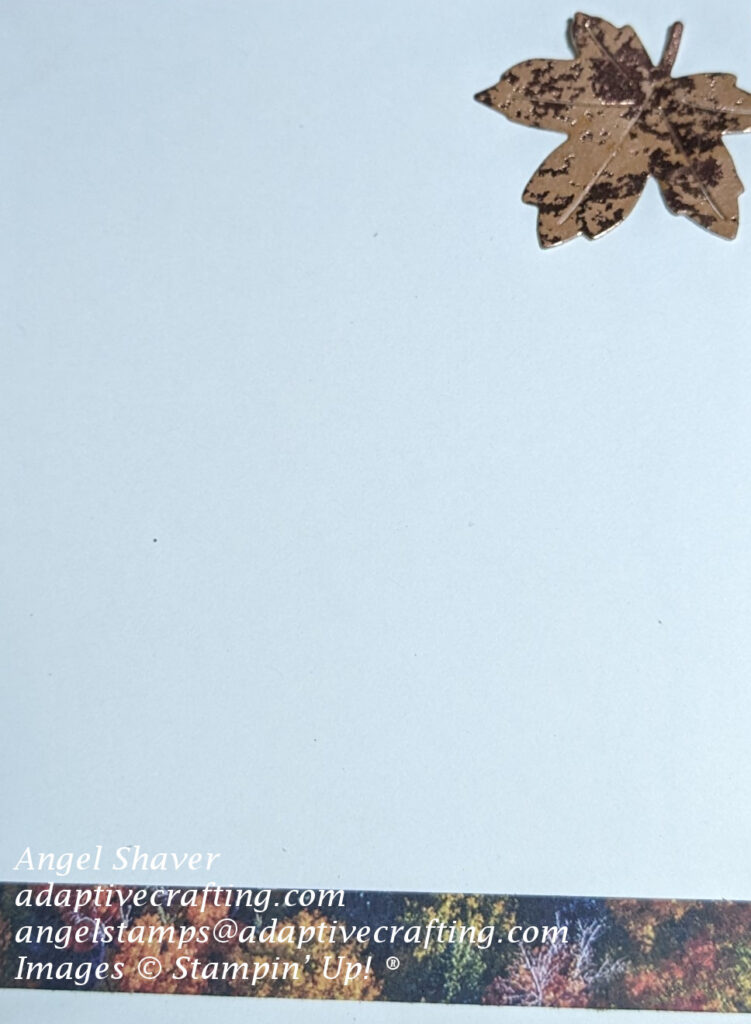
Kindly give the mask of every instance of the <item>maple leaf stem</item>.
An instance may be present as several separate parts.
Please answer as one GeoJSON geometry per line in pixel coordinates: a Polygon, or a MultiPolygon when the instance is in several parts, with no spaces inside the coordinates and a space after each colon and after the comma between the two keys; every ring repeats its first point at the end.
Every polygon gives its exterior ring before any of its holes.
{"type": "Polygon", "coordinates": [[[682,37],[684,27],[681,22],[677,22],[670,28],[667,41],[659,66],[659,71],[666,75],[670,75],[677,57],[682,37]]]}

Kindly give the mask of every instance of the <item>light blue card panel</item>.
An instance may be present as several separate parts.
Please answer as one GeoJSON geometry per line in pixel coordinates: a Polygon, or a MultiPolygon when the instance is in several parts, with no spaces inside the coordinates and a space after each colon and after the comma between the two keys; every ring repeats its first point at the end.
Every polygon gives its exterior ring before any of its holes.
{"type": "MultiPolygon", "coordinates": [[[[273,0],[6,0],[0,11],[0,239],[3,708],[1,878],[9,882],[24,847],[58,852],[139,844],[145,849],[221,851],[212,879],[222,884],[659,897],[750,899],[748,814],[751,629],[751,345],[751,200],[743,199],[739,241],[725,243],[666,213],[653,182],[629,221],[604,240],[541,253],[521,189],[557,138],[511,125],[471,100],[506,68],[530,56],[568,57],[565,27],[575,9],[556,2],[273,0]]],[[[751,90],[751,20],[747,3],[631,0],[588,12],[635,26],[656,60],[673,20],[687,25],[676,72],[731,71],[751,90]]],[[[0,1015],[6,1021],[233,1021],[248,1018],[244,1001],[0,992],[0,1015]]],[[[264,1021],[473,1021],[483,1009],[267,1003],[264,1021]]],[[[728,140],[742,178],[751,184],[751,140],[728,140]]]]}

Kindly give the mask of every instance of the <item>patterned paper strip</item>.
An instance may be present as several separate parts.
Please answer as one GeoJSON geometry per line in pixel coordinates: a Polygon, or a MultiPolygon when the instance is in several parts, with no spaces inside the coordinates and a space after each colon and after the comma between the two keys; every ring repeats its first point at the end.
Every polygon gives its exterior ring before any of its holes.
{"type": "Polygon", "coordinates": [[[47,884],[0,884],[0,984],[4,987],[87,991],[478,1004],[493,1005],[736,1012],[751,1011],[751,903],[742,902],[292,890],[76,885],[47,884]]]}

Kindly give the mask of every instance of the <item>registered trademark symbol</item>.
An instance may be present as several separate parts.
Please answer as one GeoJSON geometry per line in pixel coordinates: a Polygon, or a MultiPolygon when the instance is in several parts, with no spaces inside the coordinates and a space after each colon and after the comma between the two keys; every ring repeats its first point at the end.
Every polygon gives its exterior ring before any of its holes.
{"type": "Polygon", "coordinates": [[[393,956],[388,958],[386,962],[386,966],[389,970],[393,971],[397,970],[400,966],[400,961],[397,957],[393,956]]]}

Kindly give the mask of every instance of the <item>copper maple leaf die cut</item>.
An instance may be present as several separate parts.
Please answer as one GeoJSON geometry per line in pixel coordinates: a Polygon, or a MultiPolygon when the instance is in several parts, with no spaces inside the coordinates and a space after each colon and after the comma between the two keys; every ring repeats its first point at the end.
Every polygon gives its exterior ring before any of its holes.
{"type": "Polygon", "coordinates": [[[724,238],[733,239],[738,231],[738,199],[744,189],[722,137],[726,133],[751,131],[751,95],[738,88],[735,76],[727,74],[700,74],[676,78],[671,77],[682,33],[682,24],[673,25],[661,62],[655,67],[632,27],[617,28],[606,21],[579,13],[571,21],[571,37],[576,57],[572,60],[528,60],[508,70],[495,85],[474,98],[522,124],[565,133],[569,137],[543,163],[525,188],[523,201],[538,207],[538,235],[543,248],[551,247],[583,234],[593,239],[620,224],[634,208],[651,174],[657,179],[668,208],[724,238]]]}

